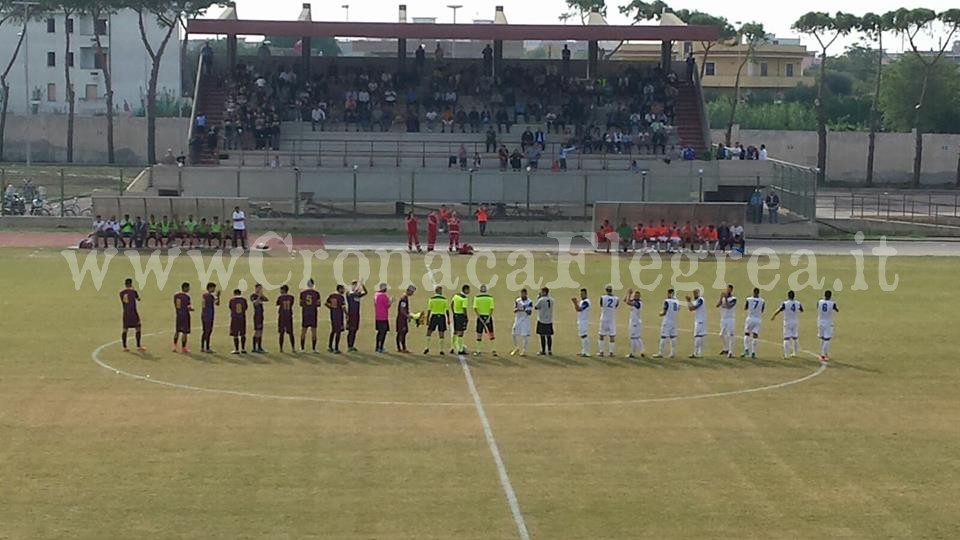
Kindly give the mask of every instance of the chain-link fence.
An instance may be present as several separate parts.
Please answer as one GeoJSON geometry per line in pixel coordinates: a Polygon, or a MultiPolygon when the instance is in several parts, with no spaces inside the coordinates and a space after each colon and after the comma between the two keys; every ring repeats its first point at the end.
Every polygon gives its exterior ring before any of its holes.
{"type": "Polygon", "coordinates": [[[775,192],[779,197],[781,207],[785,209],[791,214],[804,219],[814,221],[817,216],[817,204],[816,169],[778,160],[770,160],[772,165],[771,176],[767,181],[766,188],[775,192]]]}
{"type": "Polygon", "coordinates": [[[122,195],[141,169],[91,166],[59,166],[10,164],[0,167],[0,188],[3,192],[3,203],[0,207],[0,215],[72,216],[89,215],[91,206],[90,198],[94,193],[122,195]]]}

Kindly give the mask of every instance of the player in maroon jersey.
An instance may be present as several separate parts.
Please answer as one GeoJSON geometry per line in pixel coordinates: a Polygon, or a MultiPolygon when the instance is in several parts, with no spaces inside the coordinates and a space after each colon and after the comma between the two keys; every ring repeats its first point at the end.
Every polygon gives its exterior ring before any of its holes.
{"type": "Polygon", "coordinates": [[[175,328],[175,332],[173,340],[173,352],[178,352],[178,341],[181,351],[186,354],[190,352],[187,346],[188,337],[191,331],[191,313],[193,310],[189,294],[191,285],[187,282],[182,283],[180,292],[174,295],[174,303],[176,319],[175,328]]]}
{"type": "Polygon", "coordinates": [[[292,351],[296,352],[294,339],[293,320],[293,307],[295,303],[294,297],[289,294],[289,287],[283,284],[280,289],[281,293],[277,299],[276,303],[278,311],[279,349],[282,354],[284,347],[284,335],[289,335],[290,346],[292,351]]]}
{"type": "Polygon", "coordinates": [[[244,298],[240,289],[234,289],[233,296],[228,303],[231,316],[230,327],[230,334],[233,339],[234,347],[232,354],[246,354],[246,315],[248,307],[247,300],[244,298]]]}
{"type": "Polygon", "coordinates": [[[344,317],[346,309],[346,301],[344,296],[345,286],[338,284],[334,293],[329,294],[325,302],[325,306],[330,310],[331,330],[328,340],[328,352],[338,354],[341,352],[339,346],[342,333],[344,329],[344,317]]]}
{"type": "Polygon", "coordinates": [[[220,306],[220,293],[217,289],[216,284],[211,282],[206,285],[206,289],[202,297],[201,321],[202,323],[201,348],[201,352],[212,353],[210,342],[214,325],[215,313],[215,307],[220,306]]]}
{"type": "Polygon", "coordinates": [[[262,346],[262,339],[264,323],[264,304],[270,300],[264,294],[262,284],[255,284],[255,290],[250,299],[253,309],[253,325],[254,331],[252,352],[257,353],[266,353],[262,346]]]}
{"type": "Polygon", "coordinates": [[[129,352],[127,345],[128,330],[132,328],[135,329],[135,337],[138,352],[145,352],[146,349],[141,346],[141,321],[138,313],[137,304],[140,299],[139,293],[133,287],[133,279],[127,278],[124,283],[124,288],[119,294],[123,310],[122,313],[122,344],[124,352],[129,352]]]}
{"type": "Polygon", "coordinates": [[[311,331],[312,349],[316,354],[317,338],[316,332],[317,328],[318,310],[320,303],[320,293],[314,289],[314,282],[312,278],[308,280],[306,289],[300,292],[299,303],[302,309],[301,316],[301,321],[302,327],[300,341],[300,345],[301,351],[305,351],[305,341],[307,330],[311,331]]]}
{"type": "Polygon", "coordinates": [[[396,343],[398,352],[409,353],[406,343],[406,339],[409,329],[409,321],[411,316],[410,311],[410,297],[416,292],[416,286],[409,285],[403,295],[399,298],[397,306],[397,313],[396,324],[397,328],[396,343]]]}

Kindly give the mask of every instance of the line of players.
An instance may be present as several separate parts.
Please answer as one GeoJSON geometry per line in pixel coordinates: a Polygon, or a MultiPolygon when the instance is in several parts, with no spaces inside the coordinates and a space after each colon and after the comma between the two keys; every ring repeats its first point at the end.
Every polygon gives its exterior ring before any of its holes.
{"type": "MultiPolygon", "coordinates": [[[[482,353],[484,338],[489,342],[491,353],[496,356],[494,321],[495,302],[484,284],[470,303],[471,286],[466,284],[448,301],[441,286],[436,287],[423,312],[411,312],[410,302],[417,289],[411,284],[396,301],[396,348],[398,352],[409,353],[406,342],[411,323],[417,326],[426,323],[427,347],[423,354],[429,354],[436,335],[439,339],[439,354],[445,354],[443,342],[451,322],[450,353],[467,354],[465,338],[469,325],[469,312],[476,316],[476,356],[482,353]]],[[[360,300],[368,294],[365,285],[354,280],[348,288],[340,284],[323,302],[312,278],[296,299],[284,284],[276,301],[280,352],[288,339],[292,351],[296,351],[294,332],[294,309],[297,304],[301,309],[300,351],[305,351],[308,334],[313,352],[317,352],[318,311],[321,306],[329,310],[330,326],[327,352],[339,354],[342,333],[346,330],[348,352],[356,351],[356,339],[360,326],[360,300]]],[[[536,333],[540,339],[539,355],[553,355],[555,300],[545,286],[534,301],[523,288],[513,304],[512,349],[510,354],[524,356],[528,350],[533,313],[537,313],[536,333]]],[[[629,310],[630,358],[646,356],[642,335],[643,300],[639,291],[628,290],[623,299],[613,294],[613,287],[608,285],[599,300],[598,356],[614,356],[617,331],[616,312],[622,302],[629,310]]],[[[677,317],[684,308],[694,316],[692,358],[702,358],[707,331],[707,303],[698,288],[681,303],[670,288],[659,312],[661,322],[659,346],[654,358],[674,358],[677,348],[677,317]]],[[[238,288],[228,302],[234,354],[246,354],[247,314],[253,308],[252,352],[263,354],[264,308],[270,301],[260,284],[256,284],[248,300],[238,288]]],[[[799,315],[805,311],[792,290],[770,319],[783,315],[783,358],[799,354],[799,315]]],[[[758,340],[766,304],[757,287],[743,305],[746,313],[741,357],[757,357],[758,340]]],[[[190,283],[183,283],[173,299],[176,320],[172,351],[187,353],[193,308],[190,296],[190,283]]],[[[732,284],[721,293],[715,307],[720,310],[720,336],[724,346],[719,356],[734,357],[736,310],[738,303],[732,284]]],[[[124,350],[128,351],[128,330],[135,329],[137,349],[143,351],[140,319],[137,308],[140,297],[129,277],[120,293],[123,325],[121,341],[124,350]]],[[[834,314],[840,310],[829,289],[817,303],[818,335],[821,342],[819,359],[826,363],[834,330],[834,314]]],[[[216,307],[220,306],[220,293],[215,283],[208,283],[201,299],[201,351],[210,354],[216,307]]],[[[383,353],[394,301],[387,293],[387,284],[381,283],[373,298],[376,333],[376,352],[383,353]]],[[[576,314],[578,335],[581,341],[580,357],[590,357],[589,331],[592,303],[585,288],[571,301],[576,314]]]]}

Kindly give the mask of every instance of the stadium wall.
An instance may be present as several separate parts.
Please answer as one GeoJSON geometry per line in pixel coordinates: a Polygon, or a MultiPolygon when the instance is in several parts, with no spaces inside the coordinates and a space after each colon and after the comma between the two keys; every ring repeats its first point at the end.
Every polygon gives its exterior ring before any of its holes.
{"type": "MultiPolygon", "coordinates": [[[[789,162],[814,166],[817,160],[817,133],[812,131],[745,130],[735,126],[731,141],[755,146],[766,145],[770,157],[789,162]]],[[[868,146],[868,134],[864,132],[830,132],[828,136],[828,150],[827,175],[828,181],[849,184],[860,184],[864,183],[868,146]]],[[[912,179],[915,140],[913,133],[878,133],[876,143],[875,174],[874,183],[879,184],[910,183],[912,179]]],[[[923,136],[924,144],[923,165],[921,181],[924,185],[952,184],[956,182],[960,149],[960,134],[927,134],[923,136]]],[[[724,142],[725,130],[711,130],[714,144],[724,142]]]]}

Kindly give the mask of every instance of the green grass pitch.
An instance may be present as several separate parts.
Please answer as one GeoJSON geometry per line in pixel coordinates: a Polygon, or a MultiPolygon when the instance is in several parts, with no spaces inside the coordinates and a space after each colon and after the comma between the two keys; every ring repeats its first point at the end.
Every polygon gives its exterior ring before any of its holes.
{"type": "MultiPolygon", "coordinates": [[[[90,353],[119,338],[120,310],[117,294],[131,265],[114,259],[100,292],[88,281],[76,291],[64,258],[55,250],[2,249],[0,253],[2,340],[0,373],[0,537],[159,538],[510,539],[519,536],[461,366],[453,356],[373,354],[372,303],[365,303],[359,354],[277,355],[274,310],[267,309],[266,356],[232,357],[225,326],[214,332],[215,355],[171,354],[172,296],[180,281],[191,280],[195,304],[201,291],[192,262],[177,259],[162,291],[154,283],[141,288],[146,355],[124,354],[116,344],[102,348],[98,358],[117,370],[179,385],[260,395],[235,395],[170,387],[125,376],[95,364],[90,353]]],[[[468,359],[476,385],[531,539],[690,538],[957,537],[960,533],[960,470],[957,466],[960,414],[954,309],[958,304],[956,261],[949,258],[898,258],[888,261],[888,272],[901,276],[896,292],[879,291],[876,259],[866,259],[867,290],[851,291],[855,267],[851,257],[818,257],[818,273],[830,286],[838,278],[846,287],[834,294],[840,308],[830,367],[817,377],[782,388],[710,398],[656,401],[663,398],[734,392],[797,380],[818,370],[814,356],[783,360],[780,345],[781,322],[764,321],[759,360],[719,359],[718,312],[711,308],[706,359],[689,360],[691,316],[679,316],[681,360],[627,360],[626,309],[619,310],[618,358],[578,358],[571,290],[557,290],[555,357],[509,357],[512,294],[505,286],[510,270],[502,253],[493,269],[477,264],[483,281],[498,275],[496,318],[500,356],[468,359]]],[[[656,291],[644,291],[644,336],[648,354],[655,350],[659,308],[669,281],[667,263],[656,291]]],[[[572,271],[596,299],[611,276],[608,257],[588,254],[586,272],[572,271]]],[[[801,347],[817,351],[814,307],[820,291],[806,289],[798,294],[808,311],[801,321],[801,347]]],[[[299,282],[300,259],[268,257],[263,265],[272,282],[292,271],[299,282]]],[[[741,299],[750,294],[745,262],[729,262],[726,275],[741,299]]],[[[332,259],[314,262],[313,275],[323,296],[334,286],[332,259]]],[[[705,262],[693,278],[705,282],[707,301],[715,301],[714,262],[705,262]]],[[[253,282],[244,259],[221,289],[232,290],[240,278],[253,282]]],[[[783,280],[765,295],[769,313],[786,296],[783,280]]],[[[539,253],[536,274],[551,281],[556,266],[539,253]]],[[[423,330],[411,331],[411,350],[423,350],[423,330]]],[[[454,274],[466,276],[467,258],[453,258],[454,274]]],[[[329,322],[321,312],[319,335],[324,345],[329,322]]],[[[631,280],[627,261],[620,261],[624,289],[631,280]]],[[[190,345],[199,350],[199,311],[190,345]]],[[[391,273],[391,294],[399,293],[400,273],[391,273]]],[[[413,304],[423,308],[428,293],[421,288],[413,304]]],[[[415,257],[412,275],[419,282],[424,270],[415,257]]],[[[357,275],[355,259],[348,259],[346,277],[357,275]]],[[[737,311],[738,353],[744,314],[737,311]]],[[[227,321],[226,307],[220,307],[218,325],[227,321]]]]}

